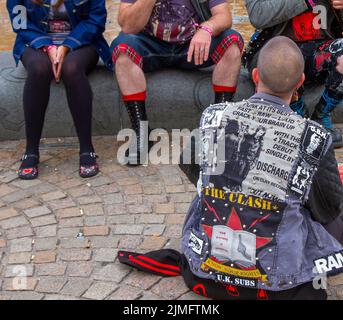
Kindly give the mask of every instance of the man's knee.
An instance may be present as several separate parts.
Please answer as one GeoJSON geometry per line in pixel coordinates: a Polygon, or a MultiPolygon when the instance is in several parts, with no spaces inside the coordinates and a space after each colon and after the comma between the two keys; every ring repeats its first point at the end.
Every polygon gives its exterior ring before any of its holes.
{"type": "Polygon", "coordinates": [[[229,46],[229,47],[225,52],[222,58],[223,60],[229,63],[235,62],[240,63],[241,61],[241,51],[237,43],[234,43],[229,46]]]}
{"type": "Polygon", "coordinates": [[[112,59],[115,66],[118,62],[122,67],[122,65],[126,66],[130,66],[132,62],[141,67],[143,63],[143,59],[139,51],[139,44],[140,40],[138,35],[121,33],[117,38],[113,41],[111,47],[112,59]]]}

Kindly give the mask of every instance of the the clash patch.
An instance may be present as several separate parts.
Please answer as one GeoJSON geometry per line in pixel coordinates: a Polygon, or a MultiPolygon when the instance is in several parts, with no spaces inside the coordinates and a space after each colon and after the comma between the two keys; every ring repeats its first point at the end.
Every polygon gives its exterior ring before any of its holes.
{"type": "Polygon", "coordinates": [[[299,154],[301,138],[305,127],[305,120],[296,115],[269,105],[256,104],[246,101],[234,104],[234,108],[230,105],[216,105],[208,108],[204,113],[201,123],[201,164],[204,176],[210,176],[209,186],[215,186],[224,190],[265,198],[279,202],[284,200],[286,196],[290,172],[299,154]]]}
{"type": "Polygon", "coordinates": [[[207,188],[203,190],[203,208],[201,222],[201,228],[207,236],[209,240],[208,246],[201,268],[203,272],[210,273],[215,273],[217,280],[225,283],[248,287],[256,287],[258,280],[265,282],[268,281],[266,271],[260,266],[258,256],[261,250],[268,249],[269,254],[273,254],[272,248],[276,245],[275,238],[279,225],[283,216],[284,204],[252,196],[248,196],[237,193],[228,193],[221,189],[211,188],[207,188]]]}

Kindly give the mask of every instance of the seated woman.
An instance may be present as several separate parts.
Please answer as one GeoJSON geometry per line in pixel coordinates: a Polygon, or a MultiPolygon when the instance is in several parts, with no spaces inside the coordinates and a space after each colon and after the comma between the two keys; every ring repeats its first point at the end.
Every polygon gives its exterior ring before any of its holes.
{"type": "Polygon", "coordinates": [[[65,86],[69,106],[76,129],[80,145],[80,166],[79,173],[81,177],[86,178],[96,175],[99,171],[91,136],[92,112],[92,91],[87,76],[97,64],[100,56],[107,66],[111,69],[111,62],[109,48],[103,36],[107,14],[104,0],[76,0],[72,1],[56,0],[7,0],[7,7],[11,20],[13,29],[17,36],[14,47],[14,57],[17,63],[21,60],[28,74],[24,89],[23,100],[27,145],[18,174],[21,179],[35,179],[38,175],[39,153],[39,145],[43,127],[45,115],[49,100],[50,84],[53,79],[58,83],[61,79],[65,86]],[[19,25],[16,15],[23,4],[26,10],[27,18],[24,25],[19,25]]]}

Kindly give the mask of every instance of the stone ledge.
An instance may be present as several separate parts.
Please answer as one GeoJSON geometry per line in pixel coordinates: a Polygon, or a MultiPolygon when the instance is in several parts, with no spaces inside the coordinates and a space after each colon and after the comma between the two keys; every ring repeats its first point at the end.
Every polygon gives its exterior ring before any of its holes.
{"type": "MultiPolygon", "coordinates": [[[[152,127],[158,127],[168,129],[188,128],[192,129],[197,127],[202,110],[214,101],[214,97],[211,86],[211,71],[187,71],[167,69],[148,75],[148,106],[147,110],[152,127]]],[[[22,108],[22,92],[26,76],[25,70],[21,64],[16,69],[10,52],[2,52],[0,58],[0,140],[10,140],[24,138],[24,124],[22,108]]],[[[93,89],[94,97],[93,126],[93,135],[114,135],[121,129],[129,126],[128,118],[120,97],[119,90],[113,75],[102,66],[98,66],[90,76],[90,81],[93,89]]],[[[54,82],[52,85],[50,101],[46,117],[43,135],[45,137],[58,137],[75,136],[75,131],[68,108],[63,84],[56,85],[54,82]]],[[[249,97],[253,92],[253,86],[248,77],[246,70],[242,70],[236,100],[249,97]]],[[[311,104],[318,99],[321,92],[322,87],[312,87],[307,90],[306,101],[311,104]]],[[[343,122],[343,111],[335,113],[335,122],[343,122]]]]}

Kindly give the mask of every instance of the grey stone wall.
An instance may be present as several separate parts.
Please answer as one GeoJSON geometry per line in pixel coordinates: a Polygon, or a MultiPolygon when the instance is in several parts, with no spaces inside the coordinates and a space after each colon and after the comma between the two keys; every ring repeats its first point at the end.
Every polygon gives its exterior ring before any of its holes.
{"type": "MultiPolygon", "coordinates": [[[[202,110],[213,102],[214,97],[211,86],[211,71],[196,71],[164,70],[148,75],[148,114],[152,127],[156,127],[169,129],[186,128],[194,129],[199,121],[202,110]]],[[[24,68],[21,64],[16,68],[10,52],[2,52],[0,56],[0,140],[8,140],[24,138],[24,124],[22,108],[22,93],[26,76],[24,68]]],[[[113,75],[102,66],[98,66],[90,76],[90,81],[93,89],[94,97],[93,126],[93,135],[114,135],[122,128],[128,127],[128,118],[120,98],[119,90],[113,75]]],[[[43,133],[43,137],[55,137],[74,136],[75,132],[70,113],[68,107],[63,84],[58,84],[53,83],[51,89],[51,95],[43,133]]],[[[253,92],[253,86],[244,69],[241,75],[236,99],[248,98],[253,92]]],[[[306,98],[309,103],[318,99],[321,88],[309,88],[306,98]]],[[[343,122],[343,111],[335,115],[335,121],[343,122]]]]}

